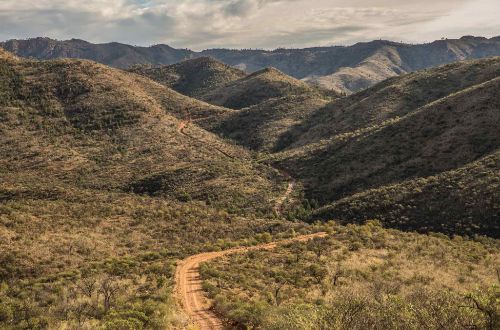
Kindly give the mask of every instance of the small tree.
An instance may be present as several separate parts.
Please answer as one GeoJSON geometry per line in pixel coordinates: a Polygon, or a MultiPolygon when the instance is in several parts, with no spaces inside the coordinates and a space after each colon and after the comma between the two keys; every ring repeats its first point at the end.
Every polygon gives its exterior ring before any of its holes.
{"type": "Polygon", "coordinates": [[[320,259],[322,255],[324,255],[328,248],[328,243],[326,239],[324,238],[317,237],[312,240],[308,242],[307,247],[310,251],[314,252],[318,259],[319,260],[320,259]]]}
{"type": "Polygon", "coordinates": [[[327,274],[327,270],[323,267],[317,264],[313,264],[309,266],[308,271],[308,272],[311,277],[315,279],[316,283],[316,284],[320,284],[326,276],[327,274]]]}
{"type": "Polygon", "coordinates": [[[288,281],[284,275],[280,274],[276,274],[273,276],[275,282],[273,286],[273,288],[272,292],[273,296],[276,306],[279,306],[282,302],[282,290],[288,282],[288,281]]]}
{"type": "Polygon", "coordinates": [[[498,286],[494,285],[485,292],[478,292],[466,295],[465,299],[466,298],[471,304],[470,308],[474,309],[478,311],[483,315],[485,319],[486,327],[489,330],[498,329],[500,326],[500,316],[499,309],[500,291],[498,286]]]}
{"type": "Polygon", "coordinates": [[[119,286],[115,282],[115,280],[110,277],[105,277],[101,282],[98,292],[102,294],[103,296],[104,309],[107,313],[108,312],[111,306],[111,304],[116,295],[119,290],[119,286]]]}
{"type": "Polygon", "coordinates": [[[340,263],[337,263],[337,265],[331,269],[330,268],[331,282],[333,286],[337,286],[340,278],[347,276],[343,268],[340,263]]]}
{"type": "Polygon", "coordinates": [[[82,278],[76,285],[78,289],[79,289],[81,293],[90,298],[92,298],[92,296],[97,286],[97,282],[96,279],[92,278],[82,278]]]}

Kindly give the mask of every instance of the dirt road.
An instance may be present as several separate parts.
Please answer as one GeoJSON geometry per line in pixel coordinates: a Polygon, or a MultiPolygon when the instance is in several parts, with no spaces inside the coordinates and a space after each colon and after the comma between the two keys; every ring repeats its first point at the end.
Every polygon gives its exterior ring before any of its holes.
{"type": "Polygon", "coordinates": [[[307,241],[316,237],[323,237],[328,234],[322,232],[313,234],[300,236],[286,240],[249,247],[236,248],[223,251],[203,253],[191,256],[185,259],[177,266],[175,278],[176,283],[175,292],[176,296],[182,307],[192,323],[196,324],[200,330],[206,330],[225,329],[222,320],[214,313],[210,309],[211,303],[204,295],[202,289],[202,283],[199,272],[200,263],[231,254],[255,250],[273,249],[279,244],[297,241],[307,241]]]}

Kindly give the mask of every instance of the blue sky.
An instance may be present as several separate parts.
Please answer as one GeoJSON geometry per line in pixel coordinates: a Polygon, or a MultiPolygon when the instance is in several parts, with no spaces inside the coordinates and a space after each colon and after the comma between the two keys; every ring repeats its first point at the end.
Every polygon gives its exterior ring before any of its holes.
{"type": "Polygon", "coordinates": [[[305,47],[311,46],[344,45],[381,38],[409,42],[420,42],[431,41],[442,37],[455,38],[464,35],[480,35],[488,37],[500,35],[500,0],[424,0],[418,1],[384,0],[375,1],[361,0],[156,0],[0,0],[0,40],[44,36],[59,39],[79,38],[95,42],[116,41],[138,45],[165,43],[175,47],[189,48],[197,50],[216,47],[250,48],[305,47]]]}

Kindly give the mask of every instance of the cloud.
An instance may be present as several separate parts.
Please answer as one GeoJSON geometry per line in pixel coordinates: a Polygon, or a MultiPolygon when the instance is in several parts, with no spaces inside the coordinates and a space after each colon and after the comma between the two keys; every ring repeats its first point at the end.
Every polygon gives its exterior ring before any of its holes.
{"type": "Polygon", "coordinates": [[[176,47],[199,49],[214,47],[254,48],[303,47],[320,45],[347,44],[381,38],[410,41],[421,41],[437,39],[443,36],[455,37],[464,34],[478,34],[492,36],[500,31],[500,25],[495,16],[500,10],[500,3],[496,0],[422,0],[416,3],[393,0],[189,0],[90,0],[83,2],[75,0],[1,0],[0,5],[0,39],[46,36],[59,39],[80,38],[95,42],[116,41],[140,45],[166,43],[176,47]]]}

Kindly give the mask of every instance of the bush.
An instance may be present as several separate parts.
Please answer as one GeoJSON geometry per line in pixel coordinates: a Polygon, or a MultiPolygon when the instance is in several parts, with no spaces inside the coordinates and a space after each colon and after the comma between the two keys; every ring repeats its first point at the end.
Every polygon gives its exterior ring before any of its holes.
{"type": "Polygon", "coordinates": [[[4,322],[7,323],[11,321],[13,317],[13,313],[11,308],[7,305],[2,303],[0,303],[0,322],[4,322]]]}
{"type": "Polygon", "coordinates": [[[132,318],[128,319],[115,319],[107,321],[104,324],[104,329],[107,330],[138,330],[143,329],[143,325],[139,320],[132,318]]]}

